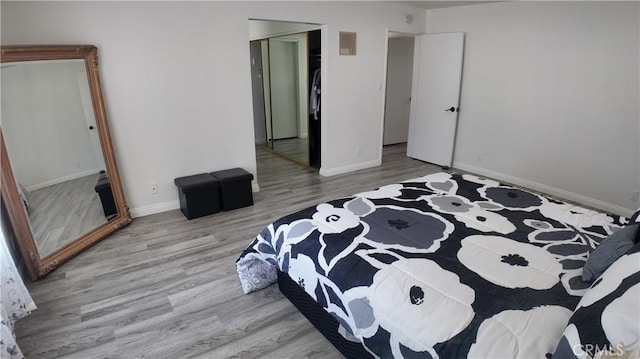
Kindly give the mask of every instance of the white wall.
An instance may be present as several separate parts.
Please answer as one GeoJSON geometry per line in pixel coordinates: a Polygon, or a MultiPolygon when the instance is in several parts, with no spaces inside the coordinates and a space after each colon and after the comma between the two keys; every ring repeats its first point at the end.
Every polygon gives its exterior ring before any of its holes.
{"type": "Polygon", "coordinates": [[[506,2],[432,10],[428,11],[428,33],[465,31],[465,52],[459,121],[454,158],[454,167],[517,182],[619,213],[626,213],[638,207],[638,202],[630,200],[631,192],[640,188],[639,99],[639,2],[506,2]]]}
{"type": "Polygon", "coordinates": [[[412,84],[414,53],[414,37],[389,37],[388,50],[387,75],[386,90],[385,113],[384,131],[383,144],[385,145],[408,142],[408,134],[410,111],[410,101],[412,88],[412,84]]]}
{"type": "Polygon", "coordinates": [[[377,83],[384,83],[384,59],[387,27],[412,32],[424,30],[426,13],[422,10],[402,5],[376,2],[26,2],[1,1],[1,39],[3,44],[94,44],[98,47],[105,99],[118,161],[128,202],[134,215],[143,215],[177,207],[177,193],[172,180],[178,176],[233,167],[242,167],[256,174],[251,95],[248,18],[324,24],[323,53],[327,55],[323,67],[322,173],[328,175],[379,164],[382,126],[382,95],[377,83]],[[354,31],[358,33],[358,56],[338,56],[338,31],[354,31]],[[158,183],[159,193],[151,196],[148,185],[153,182],[158,183]],[[409,25],[404,23],[404,14],[412,14],[414,21],[409,25]],[[355,148],[360,148],[360,156],[356,156],[355,148]]]}
{"type": "MultiPolygon", "coordinates": [[[[2,94],[1,99],[2,129],[15,176],[19,183],[30,191],[97,172],[98,167],[89,135],[77,77],[80,72],[87,83],[83,60],[77,61],[42,62],[15,64],[4,64],[2,71],[2,94]]],[[[81,90],[88,91],[88,86],[81,90]]]]}

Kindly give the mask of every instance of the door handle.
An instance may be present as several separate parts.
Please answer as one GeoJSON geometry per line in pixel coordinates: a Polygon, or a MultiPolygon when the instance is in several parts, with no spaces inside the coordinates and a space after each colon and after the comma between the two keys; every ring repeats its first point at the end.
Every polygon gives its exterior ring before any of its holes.
{"type": "Polygon", "coordinates": [[[95,129],[96,128],[92,125],[90,125],[89,128],[91,130],[95,129]]]}
{"type": "Polygon", "coordinates": [[[450,112],[459,112],[459,108],[453,107],[453,106],[447,109],[445,109],[445,111],[450,112]]]}

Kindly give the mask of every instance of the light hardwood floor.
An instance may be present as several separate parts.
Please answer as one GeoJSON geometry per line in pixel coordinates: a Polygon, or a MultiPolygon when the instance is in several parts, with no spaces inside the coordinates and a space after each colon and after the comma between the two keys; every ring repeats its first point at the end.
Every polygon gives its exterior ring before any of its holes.
{"type": "Polygon", "coordinates": [[[439,171],[438,167],[404,157],[405,145],[385,146],[382,166],[333,177],[323,177],[305,167],[286,160],[265,150],[257,150],[260,192],[254,194],[254,206],[187,221],[178,210],[135,219],[132,224],[74,258],[40,281],[27,284],[39,309],[16,324],[17,341],[27,358],[186,358],[190,357],[209,358],[241,357],[246,358],[333,358],[342,356],[279,291],[276,285],[248,295],[243,295],[235,269],[235,261],[243,249],[264,226],[281,216],[321,202],[439,171]]]}
{"type": "Polygon", "coordinates": [[[273,141],[273,149],[278,152],[284,155],[292,158],[301,162],[305,164],[309,164],[309,149],[308,138],[291,138],[287,139],[277,140],[273,141]]]}
{"type": "Polygon", "coordinates": [[[103,224],[106,220],[100,199],[94,188],[99,175],[96,173],[32,191],[29,195],[29,219],[38,250],[42,258],[83,234],[103,224]]]}

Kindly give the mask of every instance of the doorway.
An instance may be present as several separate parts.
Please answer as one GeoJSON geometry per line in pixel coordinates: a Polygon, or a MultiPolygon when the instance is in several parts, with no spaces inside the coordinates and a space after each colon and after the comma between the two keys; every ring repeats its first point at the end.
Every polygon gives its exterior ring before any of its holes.
{"type": "Polygon", "coordinates": [[[250,20],[250,46],[252,87],[255,139],[256,144],[292,161],[314,168],[320,168],[320,115],[319,111],[320,91],[320,30],[318,25],[272,21],[250,20]]]}
{"type": "Polygon", "coordinates": [[[464,33],[412,34],[388,31],[387,84],[385,91],[385,104],[383,134],[383,146],[395,143],[406,143],[407,156],[423,161],[439,165],[445,168],[450,168],[453,162],[457,122],[458,117],[464,46],[464,33]],[[405,113],[410,114],[406,123],[405,113]]]}
{"type": "Polygon", "coordinates": [[[386,87],[383,138],[383,146],[402,144],[406,144],[408,140],[410,112],[411,108],[411,97],[413,76],[414,46],[415,42],[413,34],[409,34],[394,32],[388,32],[388,39],[386,87]]]}

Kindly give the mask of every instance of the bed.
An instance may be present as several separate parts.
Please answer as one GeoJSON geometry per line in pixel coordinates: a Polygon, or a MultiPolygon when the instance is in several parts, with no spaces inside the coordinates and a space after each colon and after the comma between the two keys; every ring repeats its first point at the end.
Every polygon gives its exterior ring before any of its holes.
{"type": "MultiPolygon", "coordinates": [[[[243,289],[247,294],[278,281],[281,290],[316,327],[347,357],[401,358],[514,357],[550,358],[562,340],[560,352],[582,358],[574,349],[581,339],[594,331],[582,310],[581,318],[574,320],[581,299],[593,285],[582,280],[582,269],[590,253],[612,233],[630,223],[628,219],[583,208],[470,174],[442,172],[414,179],[320,204],[286,216],[269,225],[251,242],[236,263],[243,289]]],[[[611,282],[614,288],[597,298],[601,309],[603,296],[610,302],[616,300],[609,293],[618,289],[620,297],[628,292],[613,284],[623,282],[634,296],[640,282],[640,250],[629,253],[622,279],[611,282]]],[[[630,344],[639,331],[631,320],[632,338],[623,337],[623,350],[634,350],[638,343],[630,344]]],[[[610,343],[605,341],[597,348],[581,346],[589,356],[610,343]]],[[[635,306],[623,315],[639,318],[635,306]]]]}

